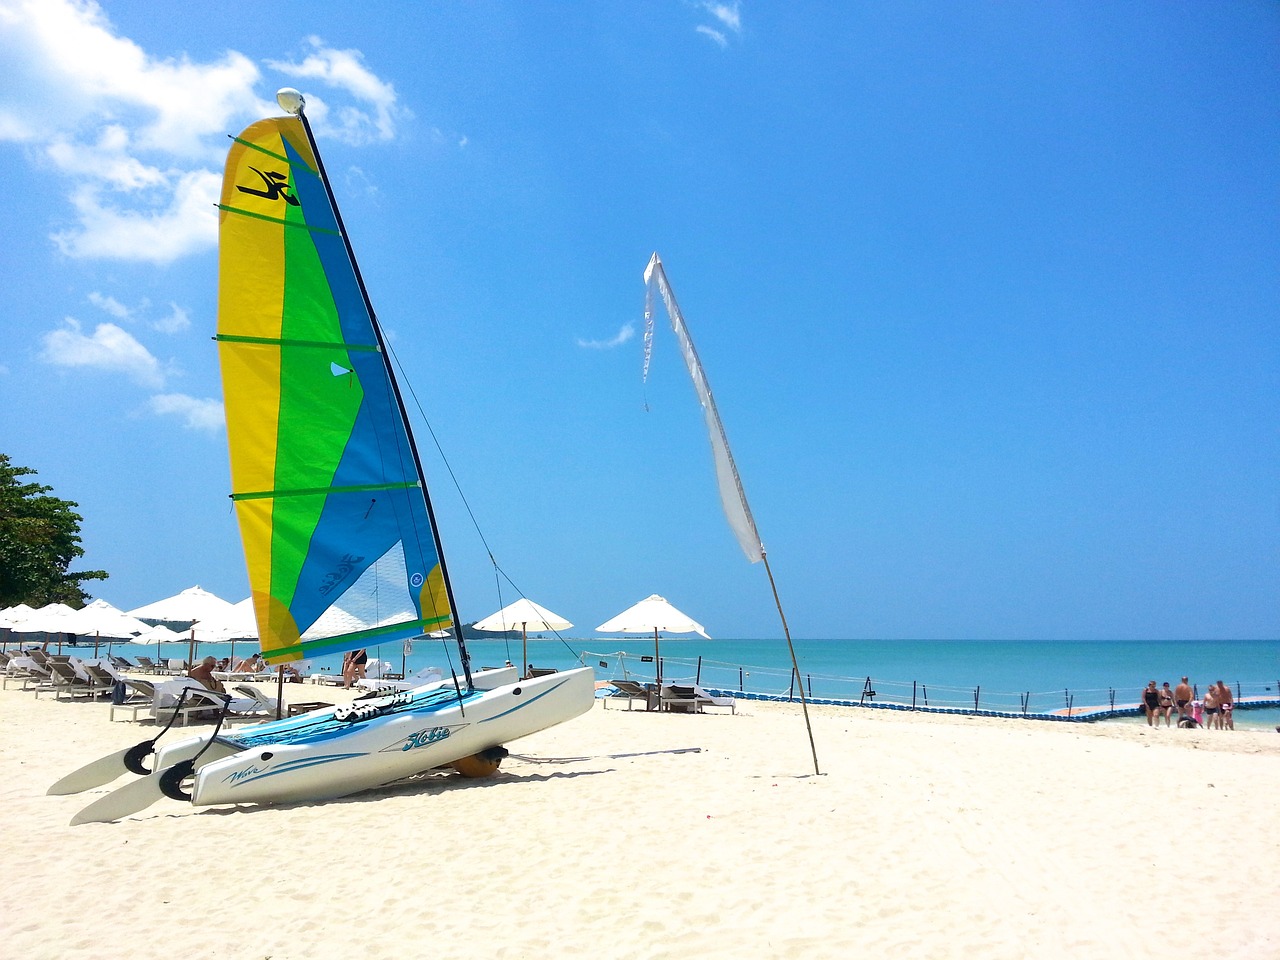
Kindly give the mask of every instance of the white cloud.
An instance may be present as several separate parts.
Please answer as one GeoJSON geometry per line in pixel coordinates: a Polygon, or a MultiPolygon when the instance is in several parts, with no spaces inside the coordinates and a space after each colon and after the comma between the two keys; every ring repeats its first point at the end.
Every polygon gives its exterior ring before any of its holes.
{"type": "Polygon", "coordinates": [[[708,37],[718,44],[722,48],[727,47],[728,40],[725,34],[708,26],[700,25],[696,28],[696,32],[700,33],[708,37]]]}
{"type": "Polygon", "coordinates": [[[217,238],[217,217],[215,207],[220,191],[221,177],[213,171],[195,170],[179,176],[171,194],[164,195],[168,205],[162,209],[150,207],[140,209],[119,205],[117,197],[92,184],[82,184],[71,196],[79,221],[77,228],[53,233],[52,238],[63,254],[73,258],[110,259],[168,264],[179,258],[215,246],[217,238]]]}
{"type": "Polygon", "coordinates": [[[171,334],[182,332],[190,328],[191,324],[189,311],[175,303],[171,302],[169,315],[151,323],[152,328],[162,333],[171,334]]]}
{"type": "Polygon", "coordinates": [[[722,48],[728,47],[729,33],[736,35],[741,33],[740,3],[736,0],[730,3],[703,0],[698,5],[704,12],[709,13],[716,22],[716,26],[699,25],[695,28],[697,32],[707,37],[722,48]]]}
{"type": "Polygon", "coordinates": [[[378,78],[364,65],[363,56],[358,50],[339,50],[328,47],[319,37],[311,36],[307,42],[313,51],[299,63],[271,60],[266,61],[270,67],[293,78],[316,79],[345,92],[374,109],[372,117],[367,111],[351,106],[335,108],[313,94],[307,95],[307,113],[319,129],[353,144],[363,144],[375,139],[388,140],[395,136],[395,119],[410,114],[397,104],[397,95],[392,84],[378,78]]]}
{"type": "Polygon", "coordinates": [[[78,321],[68,317],[63,328],[49,332],[43,338],[42,359],[56,366],[71,368],[82,368],[123,374],[143,386],[157,388],[163,385],[164,378],[159,362],[146,348],[129,333],[114,323],[100,323],[91,335],[85,335],[78,321]]]}
{"type": "Polygon", "coordinates": [[[628,323],[622,326],[617,334],[609,340],[588,340],[579,338],[576,343],[580,347],[590,349],[611,349],[622,345],[631,340],[635,332],[634,324],[628,323]]]}
{"type": "Polygon", "coordinates": [[[232,51],[212,63],[193,63],[185,56],[156,59],[128,38],[119,37],[100,6],[90,0],[8,0],[0,23],[0,56],[23,82],[5,84],[6,91],[0,95],[0,130],[10,139],[38,140],[58,131],[78,130],[107,118],[133,127],[140,146],[179,156],[209,158],[208,135],[224,131],[233,116],[260,112],[266,105],[253,90],[260,76],[257,66],[242,54],[232,51]]]}
{"type": "Polygon", "coordinates": [[[731,3],[710,2],[703,2],[703,8],[710,13],[727,28],[736,33],[741,32],[740,5],[737,0],[731,3]]]}
{"type": "Polygon", "coordinates": [[[127,319],[130,315],[131,311],[112,297],[95,291],[89,293],[87,299],[95,306],[118,319],[127,319]]]}
{"type": "Polygon", "coordinates": [[[221,429],[225,422],[225,414],[223,404],[218,400],[207,398],[196,398],[181,394],[157,394],[148,399],[147,410],[158,416],[175,416],[181,418],[185,428],[200,431],[211,432],[221,429]]]}
{"type": "MultiPolygon", "coordinates": [[[[226,136],[253,119],[278,113],[275,103],[258,95],[263,71],[245,55],[234,50],[208,61],[193,61],[185,52],[149,51],[119,32],[95,0],[0,0],[0,59],[7,75],[0,87],[0,140],[29,144],[28,159],[61,176],[77,223],[52,235],[55,244],[66,256],[164,263],[212,248],[216,241],[216,202],[226,136]]],[[[396,120],[412,114],[398,105],[395,88],[368,69],[359,50],[334,50],[313,36],[301,63],[268,61],[277,70],[333,91],[332,102],[308,91],[309,113],[317,129],[356,144],[394,137],[396,120]]]]}

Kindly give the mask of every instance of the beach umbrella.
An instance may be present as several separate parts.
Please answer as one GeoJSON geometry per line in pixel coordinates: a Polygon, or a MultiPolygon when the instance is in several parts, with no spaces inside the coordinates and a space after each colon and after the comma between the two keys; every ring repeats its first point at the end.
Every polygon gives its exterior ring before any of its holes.
{"type": "MultiPolygon", "coordinates": [[[[43,633],[48,640],[49,635],[75,634],[76,630],[72,618],[76,611],[71,607],[62,603],[51,603],[33,611],[28,617],[10,629],[15,633],[43,633]]],[[[60,654],[62,642],[59,638],[58,645],[60,654]]]]}
{"type": "Polygon", "coordinates": [[[36,610],[25,603],[20,603],[0,610],[0,631],[3,631],[3,642],[0,646],[7,646],[7,643],[14,639],[12,635],[14,628],[27,620],[36,610]]]}
{"type": "Polygon", "coordinates": [[[133,638],[132,643],[144,645],[156,644],[156,656],[157,662],[162,661],[161,644],[168,643],[187,642],[188,638],[177,632],[163,625],[155,625],[143,633],[133,638]]]}
{"type": "Polygon", "coordinates": [[[677,609],[661,596],[655,594],[635,604],[596,628],[599,632],[653,633],[655,649],[655,667],[657,686],[661,687],[661,661],[659,653],[659,633],[695,633],[705,638],[710,639],[703,626],[677,609]]]}
{"type": "Polygon", "coordinates": [[[236,643],[242,641],[259,641],[259,632],[251,596],[233,605],[229,611],[215,619],[200,622],[201,639],[206,642],[230,642],[231,646],[230,658],[234,667],[234,652],[236,643]]]}
{"type": "Polygon", "coordinates": [[[229,617],[235,605],[197,586],[186,589],[175,595],[128,611],[130,615],[151,623],[180,624],[185,628],[203,621],[216,621],[229,617]]]}
{"type": "Polygon", "coordinates": [[[140,620],[125,613],[103,599],[95,599],[91,603],[76,611],[68,618],[75,626],[74,632],[84,636],[93,635],[95,639],[95,658],[98,653],[98,648],[101,638],[122,639],[130,638],[145,631],[150,627],[140,620]]]}
{"type": "Polygon", "coordinates": [[[561,630],[573,627],[571,623],[524,597],[472,625],[477,629],[492,632],[505,632],[514,630],[518,625],[522,634],[522,676],[527,676],[528,667],[527,652],[527,630],[531,628],[536,631],[547,630],[561,630]]]}
{"type": "Polygon", "coordinates": [[[129,611],[131,615],[149,623],[169,625],[191,630],[189,637],[189,660],[194,660],[197,642],[195,626],[206,621],[215,621],[228,616],[235,605],[196,585],[175,595],[129,611]]]}

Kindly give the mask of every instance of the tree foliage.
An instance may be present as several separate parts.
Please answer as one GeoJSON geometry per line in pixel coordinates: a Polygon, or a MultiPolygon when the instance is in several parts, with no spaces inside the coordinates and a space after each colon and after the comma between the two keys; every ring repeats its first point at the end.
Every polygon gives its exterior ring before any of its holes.
{"type": "Polygon", "coordinates": [[[81,585],[84,581],[107,579],[105,570],[69,572],[71,562],[84,554],[80,536],[81,516],[75,512],[78,503],[50,496],[51,487],[22,479],[37,474],[34,469],[12,465],[8,455],[0,453],[0,607],[23,603],[36,607],[60,601],[78,609],[90,599],[81,585]]]}

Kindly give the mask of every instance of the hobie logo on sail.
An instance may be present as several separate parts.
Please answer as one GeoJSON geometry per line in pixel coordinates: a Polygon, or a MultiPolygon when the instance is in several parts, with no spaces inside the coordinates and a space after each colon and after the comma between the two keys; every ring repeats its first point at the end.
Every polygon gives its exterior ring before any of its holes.
{"type": "Polygon", "coordinates": [[[346,554],[336,569],[327,574],[318,591],[323,595],[327,594],[349,577],[356,565],[362,562],[365,558],[346,554]]]}
{"type": "Polygon", "coordinates": [[[262,180],[265,189],[257,189],[237,184],[237,189],[244,193],[270,200],[284,199],[288,204],[295,206],[300,205],[298,199],[289,193],[289,186],[286,174],[273,171],[265,173],[257,168],[250,166],[249,169],[253,170],[262,180]]]}

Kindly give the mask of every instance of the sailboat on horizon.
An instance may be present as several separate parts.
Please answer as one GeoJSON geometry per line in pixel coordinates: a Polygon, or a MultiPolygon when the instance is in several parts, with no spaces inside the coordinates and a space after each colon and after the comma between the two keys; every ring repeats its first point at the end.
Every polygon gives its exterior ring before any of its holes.
{"type": "MultiPolygon", "coordinates": [[[[288,116],[259,120],[232,140],[219,206],[220,238],[219,343],[235,508],[240,526],[263,656],[272,665],[436,633],[461,625],[426,484],[388,354],[298,92],[286,87],[277,98],[288,116]]],[[[496,771],[505,743],[579,716],[594,704],[594,673],[587,667],[522,681],[510,667],[473,674],[462,630],[454,630],[462,675],[395,694],[360,699],[351,704],[181,740],[155,750],[155,739],[93,762],[59,781],[49,793],[75,793],[110,782],[128,770],[143,776],[93,802],[71,824],[120,819],[166,796],[196,805],[314,801],[338,798],[449,764],[476,776],[496,771]],[[142,764],[154,752],[150,771],[142,764]]]]}

